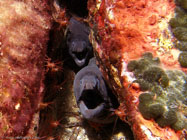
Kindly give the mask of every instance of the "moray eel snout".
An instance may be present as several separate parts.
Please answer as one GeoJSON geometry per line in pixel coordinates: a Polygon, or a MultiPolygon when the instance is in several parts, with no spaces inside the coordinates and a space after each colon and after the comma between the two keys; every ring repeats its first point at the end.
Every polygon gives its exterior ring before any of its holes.
{"type": "MultiPolygon", "coordinates": [[[[113,110],[118,107],[115,102],[117,102],[117,99],[113,100],[113,97],[109,94],[111,94],[108,89],[104,80],[102,74],[97,66],[89,63],[89,65],[85,67],[78,72],[75,77],[74,84],[74,93],[76,98],[77,104],[83,117],[90,121],[98,123],[104,123],[102,124],[110,123],[114,121],[116,117],[117,116],[113,115],[111,110],[113,110]]],[[[89,60],[92,61],[92,60],[93,59],[89,60]]]]}
{"type": "Polygon", "coordinates": [[[99,85],[99,80],[97,79],[96,78],[94,75],[86,75],[83,77],[84,78],[80,80],[80,84],[81,88],[85,90],[89,90],[90,89],[91,90],[96,89],[99,85]]]}

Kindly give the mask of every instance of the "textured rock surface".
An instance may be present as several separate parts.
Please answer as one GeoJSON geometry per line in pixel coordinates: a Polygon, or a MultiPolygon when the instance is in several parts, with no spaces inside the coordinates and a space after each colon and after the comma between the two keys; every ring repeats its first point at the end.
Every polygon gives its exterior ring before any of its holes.
{"type": "Polygon", "coordinates": [[[12,136],[11,139],[17,136],[20,138],[26,135],[33,136],[34,129],[34,125],[38,123],[37,112],[39,103],[40,103],[43,95],[44,83],[43,85],[44,73],[44,63],[46,52],[46,48],[48,39],[48,35],[50,27],[50,20],[48,2],[47,0],[43,0],[39,1],[35,0],[1,0],[0,3],[0,123],[0,135],[1,139],[12,136]]]}
{"type": "Polygon", "coordinates": [[[149,0],[151,1],[142,0],[138,1],[134,0],[131,1],[127,0],[88,0],[88,6],[90,18],[90,25],[92,28],[92,33],[90,37],[94,46],[95,52],[106,79],[108,79],[111,86],[118,96],[122,106],[116,112],[122,120],[127,121],[131,126],[135,139],[171,139],[173,140],[186,138],[187,119],[186,118],[186,82],[187,78],[186,71],[186,54],[185,50],[186,32],[186,22],[185,18],[186,14],[185,9],[185,1],[177,1],[176,3],[172,0],[149,0]]]}

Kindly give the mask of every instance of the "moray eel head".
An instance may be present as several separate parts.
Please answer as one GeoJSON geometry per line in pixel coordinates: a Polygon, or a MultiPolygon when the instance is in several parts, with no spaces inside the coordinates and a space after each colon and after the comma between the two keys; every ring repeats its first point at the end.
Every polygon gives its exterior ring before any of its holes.
{"type": "Polygon", "coordinates": [[[104,100],[101,93],[100,94],[99,87],[99,81],[95,76],[91,75],[86,75],[82,80],[81,78],[80,85],[80,93],[81,95],[80,100],[82,100],[84,102],[88,109],[93,109],[100,105],[100,104],[105,101],[104,100]]]}
{"type": "Polygon", "coordinates": [[[67,46],[69,51],[69,55],[71,56],[78,67],[84,67],[88,62],[91,57],[93,57],[93,49],[91,44],[89,40],[89,35],[90,31],[89,26],[88,26],[72,17],[69,22],[67,36],[67,46]]]}
{"type": "Polygon", "coordinates": [[[104,124],[111,123],[116,119],[116,115],[111,115],[114,109],[115,109],[119,106],[116,98],[111,95],[113,95],[108,88],[98,67],[93,63],[96,61],[92,61],[92,58],[88,64],[89,65],[83,68],[76,74],[73,86],[74,86],[74,92],[77,103],[78,106],[83,117],[90,121],[104,124]]]}
{"type": "Polygon", "coordinates": [[[71,57],[72,57],[76,64],[77,65],[80,67],[84,66],[89,56],[89,53],[91,50],[92,49],[87,46],[88,43],[86,41],[82,40],[73,40],[69,42],[69,53],[71,57]]]}

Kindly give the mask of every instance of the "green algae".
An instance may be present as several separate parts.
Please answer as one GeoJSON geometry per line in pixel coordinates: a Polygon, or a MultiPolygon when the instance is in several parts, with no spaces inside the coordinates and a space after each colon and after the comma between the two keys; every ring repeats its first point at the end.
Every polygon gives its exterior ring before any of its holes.
{"type": "Polygon", "coordinates": [[[187,28],[183,27],[177,27],[172,30],[174,35],[178,40],[183,41],[187,41],[187,28]]]}
{"type": "Polygon", "coordinates": [[[187,41],[181,41],[177,43],[176,43],[175,47],[179,49],[181,51],[187,51],[187,41]]]}
{"type": "Polygon", "coordinates": [[[187,52],[184,52],[180,53],[178,60],[181,66],[187,68],[187,52]]]}
{"type": "Polygon", "coordinates": [[[169,126],[173,128],[175,130],[181,130],[185,128],[187,123],[187,120],[185,115],[187,114],[187,104],[186,106],[187,100],[187,78],[186,74],[179,70],[165,70],[160,67],[160,62],[158,58],[154,58],[150,53],[147,53],[142,56],[142,58],[138,60],[134,60],[130,62],[129,63],[127,67],[129,71],[133,72],[137,80],[133,81],[134,82],[139,83],[141,91],[146,91],[139,96],[139,104],[138,108],[142,115],[145,119],[153,119],[162,127],[169,126]],[[181,109],[181,105],[183,106],[181,109]]]}
{"type": "Polygon", "coordinates": [[[178,16],[174,18],[172,18],[169,22],[170,26],[173,28],[179,27],[179,26],[183,27],[187,27],[187,16],[185,15],[181,16],[178,16]]]}
{"type": "Polygon", "coordinates": [[[176,3],[182,8],[186,10],[187,10],[187,0],[176,0],[176,3]]]}
{"type": "Polygon", "coordinates": [[[159,126],[163,127],[171,125],[176,123],[177,121],[177,116],[175,111],[169,110],[170,111],[165,111],[161,117],[156,120],[156,121],[159,125],[159,126]]]}

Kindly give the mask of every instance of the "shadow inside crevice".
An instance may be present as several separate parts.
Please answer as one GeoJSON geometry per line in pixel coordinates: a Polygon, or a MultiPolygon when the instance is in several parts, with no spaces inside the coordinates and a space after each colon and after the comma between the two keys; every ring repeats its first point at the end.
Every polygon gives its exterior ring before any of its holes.
{"type": "Polygon", "coordinates": [[[87,1],[89,0],[59,0],[60,5],[61,5],[65,6],[68,12],[75,15],[79,17],[86,18],[88,16],[87,1]]]}

